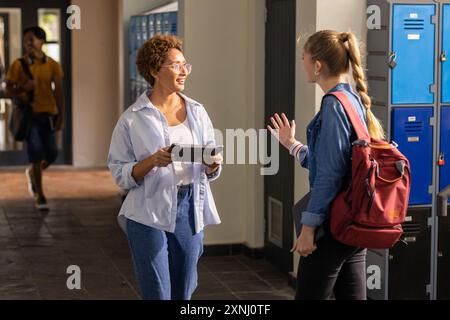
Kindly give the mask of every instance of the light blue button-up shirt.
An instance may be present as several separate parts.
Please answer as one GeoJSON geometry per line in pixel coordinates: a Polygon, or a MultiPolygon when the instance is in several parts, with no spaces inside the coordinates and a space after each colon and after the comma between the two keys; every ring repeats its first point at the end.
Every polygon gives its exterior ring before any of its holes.
{"type": "MultiPolygon", "coordinates": [[[[108,166],[118,186],[128,193],[119,213],[119,217],[124,216],[129,219],[154,228],[172,233],[175,231],[177,211],[177,190],[175,170],[173,164],[163,168],[155,168],[146,175],[143,181],[137,183],[132,176],[133,167],[139,162],[154,154],[162,148],[170,146],[168,125],[165,116],[152,104],[147,95],[149,93],[143,93],[133,105],[122,114],[113,132],[108,159],[108,166]]],[[[221,224],[210,187],[209,182],[218,178],[221,173],[222,166],[211,176],[206,176],[206,166],[200,164],[194,164],[194,173],[193,192],[195,208],[195,225],[197,233],[203,230],[206,225],[221,224]]],[[[195,145],[216,145],[213,126],[211,121],[204,107],[199,103],[181,94],[179,95],[186,101],[187,116],[192,132],[195,145]]]]}

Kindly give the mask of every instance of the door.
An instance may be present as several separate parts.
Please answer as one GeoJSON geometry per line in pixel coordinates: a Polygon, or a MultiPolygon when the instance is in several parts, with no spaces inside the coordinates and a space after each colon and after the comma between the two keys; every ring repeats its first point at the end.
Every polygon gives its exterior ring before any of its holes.
{"type": "Polygon", "coordinates": [[[430,104],[434,103],[434,90],[432,86],[435,82],[435,31],[436,27],[431,18],[436,14],[436,5],[417,5],[395,4],[393,7],[393,25],[392,44],[393,58],[396,63],[392,70],[392,104],[430,104]]]}
{"type": "MultiPolygon", "coordinates": [[[[296,42],[296,0],[267,0],[266,43],[266,59],[265,68],[266,72],[265,85],[265,113],[267,119],[275,113],[285,112],[290,119],[294,119],[295,101],[295,64],[296,42]]],[[[293,223],[291,209],[293,204],[294,182],[294,159],[284,150],[280,149],[279,158],[279,174],[265,177],[265,219],[266,223],[265,242],[265,255],[268,260],[284,272],[292,271],[293,260],[290,252],[293,242],[293,223]]],[[[270,152],[270,142],[267,148],[270,152]]]]}
{"type": "MultiPolygon", "coordinates": [[[[22,0],[16,1],[0,0],[0,56],[3,60],[6,71],[14,60],[22,56],[23,52],[22,37],[23,30],[27,27],[37,25],[43,28],[47,34],[47,41],[43,49],[46,54],[60,63],[64,72],[65,118],[65,126],[63,131],[57,134],[58,155],[57,164],[72,164],[71,109],[71,31],[66,27],[67,9],[70,4],[70,0],[52,0],[30,1],[22,0]]],[[[14,141],[7,127],[13,104],[11,100],[1,96],[0,101],[0,166],[25,166],[28,162],[24,144],[14,141]]]]}

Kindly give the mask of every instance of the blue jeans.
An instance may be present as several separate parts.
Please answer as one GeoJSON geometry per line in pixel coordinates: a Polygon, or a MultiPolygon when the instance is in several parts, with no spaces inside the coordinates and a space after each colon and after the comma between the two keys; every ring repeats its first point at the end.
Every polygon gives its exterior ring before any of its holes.
{"type": "Polygon", "coordinates": [[[203,232],[195,234],[195,222],[192,184],[180,188],[178,192],[178,199],[176,225],[175,232],[171,233],[163,231],[141,224],[129,219],[127,221],[127,232],[129,245],[131,250],[135,273],[144,300],[190,300],[193,293],[197,286],[197,263],[203,252],[203,232]]]}
{"type": "Polygon", "coordinates": [[[31,163],[39,163],[45,159],[50,165],[56,161],[58,153],[53,125],[54,120],[54,116],[42,113],[34,113],[32,116],[32,123],[29,135],[26,140],[27,144],[27,151],[30,164],[31,163]]]}

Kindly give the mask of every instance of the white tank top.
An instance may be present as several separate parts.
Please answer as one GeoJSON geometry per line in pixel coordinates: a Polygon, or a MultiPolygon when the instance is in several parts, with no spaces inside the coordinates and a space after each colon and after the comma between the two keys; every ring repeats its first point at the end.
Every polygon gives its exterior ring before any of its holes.
{"type": "MultiPolygon", "coordinates": [[[[169,126],[169,136],[171,144],[188,145],[192,145],[194,144],[192,132],[187,118],[186,116],[186,120],[182,123],[176,126],[169,126]]],[[[176,177],[176,185],[187,185],[192,183],[194,179],[193,174],[193,164],[191,163],[174,162],[173,164],[175,169],[176,177]]]]}

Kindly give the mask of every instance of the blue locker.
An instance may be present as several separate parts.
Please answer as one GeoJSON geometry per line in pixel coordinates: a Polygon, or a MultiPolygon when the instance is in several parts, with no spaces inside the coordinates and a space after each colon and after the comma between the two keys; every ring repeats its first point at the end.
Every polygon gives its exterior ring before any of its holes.
{"type": "Polygon", "coordinates": [[[153,14],[149,14],[148,17],[148,21],[147,26],[148,24],[148,30],[149,38],[150,38],[154,37],[155,33],[155,15],[153,14]]]}
{"type": "Polygon", "coordinates": [[[433,163],[433,130],[430,124],[430,119],[433,115],[433,108],[394,108],[392,114],[392,138],[399,146],[399,150],[409,159],[411,166],[411,182],[410,205],[420,205],[431,204],[432,198],[428,191],[429,186],[432,185],[433,163]]]}
{"type": "Polygon", "coordinates": [[[135,44],[136,37],[135,39],[136,31],[136,19],[135,17],[131,17],[129,27],[129,32],[128,37],[129,35],[129,45],[128,43],[129,49],[129,61],[130,71],[129,69],[130,75],[130,79],[136,79],[136,71],[134,67],[136,56],[136,42],[135,44]]]}
{"type": "Polygon", "coordinates": [[[397,65],[392,69],[392,104],[430,104],[434,103],[434,93],[431,92],[430,86],[434,84],[435,72],[435,26],[432,22],[432,17],[436,12],[436,6],[432,4],[428,5],[419,5],[393,4],[392,50],[395,54],[395,61],[397,65]]]}
{"type": "Polygon", "coordinates": [[[450,103],[450,42],[450,5],[448,4],[443,5],[442,22],[442,40],[443,50],[442,55],[443,53],[447,57],[446,61],[442,61],[442,103],[450,103]]]}
{"type": "Polygon", "coordinates": [[[163,19],[162,14],[155,14],[155,34],[157,35],[162,34],[162,30],[163,26],[162,27],[163,19]]]}
{"type": "Polygon", "coordinates": [[[139,16],[139,21],[140,25],[139,25],[140,43],[139,48],[143,45],[146,40],[145,37],[144,39],[147,30],[146,21],[147,20],[146,16],[139,16]]]}
{"type": "Polygon", "coordinates": [[[148,17],[146,16],[142,16],[141,19],[141,25],[142,39],[143,43],[147,41],[149,39],[148,32],[148,25],[147,27],[148,17]]]}
{"type": "Polygon", "coordinates": [[[142,39],[142,31],[141,20],[141,16],[136,16],[136,35],[135,33],[136,41],[136,47],[138,50],[141,46],[143,42],[142,39]]]}
{"type": "Polygon", "coordinates": [[[440,168],[440,190],[444,189],[446,186],[450,185],[450,106],[442,107],[441,116],[440,149],[441,153],[443,153],[446,164],[440,168]]]}
{"type": "Polygon", "coordinates": [[[170,33],[170,34],[175,35],[177,35],[177,12],[171,12],[169,17],[170,33]]]}
{"type": "Polygon", "coordinates": [[[166,35],[169,35],[170,33],[170,13],[164,13],[163,16],[163,22],[162,33],[166,35]]]}

